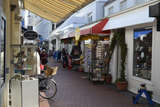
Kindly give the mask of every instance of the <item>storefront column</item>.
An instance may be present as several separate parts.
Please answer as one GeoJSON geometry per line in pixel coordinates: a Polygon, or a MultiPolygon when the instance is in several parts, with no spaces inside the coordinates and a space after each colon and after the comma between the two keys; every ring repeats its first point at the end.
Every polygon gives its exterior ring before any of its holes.
{"type": "Polygon", "coordinates": [[[60,49],[61,44],[61,40],[57,37],[56,38],[56,51],[60,49]]]}
{"type": "MultiPolygon", "coordinates": [[[[117,51],[117,46],[116,46],[112,55],[112,59],[111,59],[109,71],[111,72],[112,78],[112,83],[114,83],[116,81],[117,77],[117,62],[118,64],[117,60],[118,62],[117,58],[117,54],[118,56],[117,51]]],[[[110,38],[110,42],[111,42],[113,35],[113,33],[111,33],[110,38]]]]}
{"type": "Polygon", "coordinates": [[[15,17],[17,17],[16,13],[14,12],[11,13],[12,17],[12,45],[15,44],[20,44],[21,43],[20,40],[21,40],[20,37],[20,32],[21,34],[20,27],[20,23],[21,23],[17,18],[15,21],[15,17]]]}
{"type": "MultiPolygon", "coordinates": [[[[3,0],[3,7],[4,13],[6,20],[6,68],[9,68],[9,71],[11,71],[10,66],[11,68],[11,47],[10,49],[11,43],[11,37],[12,33],[11,30],[12,26],[11,19],[11,11],[10,4],[11,0],[3,0]]],[[[9,72],[6,76],[6,81],[2,89],[3,90],[2,94],[3,92],[2,99],[2,107],[8,107],[9,105],[9,79],[11,75],[10,74],[9,72]]]]}
{"type": "MultiPolygon", "coordinates": [[[[20,28],[21,18],[19,18],[20,10],[18,7],[18,0],[16,4],[17,5],[16,9],[11,11],[11,46],[15,44],[21,44],[21,32],[20,28]]],[[[13,76],[14,74],[13,66],[11,64],[10,71],[10,75],[13,76]]],[[[11,58],[12,60],[13,55],[11,52],[11,58]]]]}
{"type": "Polygon", "coordinates": [[[50,50],[54,49],[52,48],[53,46],[54,45],[50,42],[54,39],[49,39],[49,50],[50,50]]]}
{"type": "Polygon", "coordinates": [[[156,26],[156,22],[155,20],[153,27],[153,41],[152,46],[153,44],[152,48],[153,46],[152,51],[152,73],[151,78],[153,89],[153,100],[159,103],[160,103],[160,31],[157,31],[156,28],[157,24],[156,26]]]}

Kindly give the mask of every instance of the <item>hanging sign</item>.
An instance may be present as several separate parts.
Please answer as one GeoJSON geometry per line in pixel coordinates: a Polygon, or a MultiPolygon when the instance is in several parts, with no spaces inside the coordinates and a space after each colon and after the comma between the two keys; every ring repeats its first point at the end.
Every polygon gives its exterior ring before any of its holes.
{"type": "Polygon", "coordinates": [[[24,38],[28,39],[29,40],[35,40],[38,36],[38,34],[34,31],[26,31],[24,34],[24,38]]]}

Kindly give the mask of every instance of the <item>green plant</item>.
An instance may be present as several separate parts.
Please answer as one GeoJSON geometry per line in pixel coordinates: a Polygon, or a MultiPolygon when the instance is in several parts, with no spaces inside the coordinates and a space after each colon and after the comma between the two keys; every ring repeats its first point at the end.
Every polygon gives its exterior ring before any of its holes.
{"type": "MultiPolygon", "coordinates": [[[[109,52],[109,56],[107,60],[108,60],[107,67],[108,68],[109,68],[109,64],[112,57],[112,55],[114,51],[115,46],[118,45],[120,46],[121,52],[121,65],[120,78],[117,80],[115,81],[126,81],[125,76],[125,64],[127,53],[127,44],[125,42],[125,33],[124,29],[118,29],[120,30],[115,30],[114,33],[113,38],[112,38],[110,47],[108,51],[109,51],[108,54],[109,52]]],[[[108,71],[110,70],[108,69],[107,69],[108,71]]]]}

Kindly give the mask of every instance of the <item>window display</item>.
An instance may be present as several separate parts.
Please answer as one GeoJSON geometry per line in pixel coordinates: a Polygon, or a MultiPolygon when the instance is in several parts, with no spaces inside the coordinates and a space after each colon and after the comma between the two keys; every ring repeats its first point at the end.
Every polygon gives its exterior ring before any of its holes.
{"type": "Polygon", "coordinates": [[[144,79],[151,80],[151,75],[152,59],[152,29],[138,29],[134,31],[134,56],[133,75],[144,79]]]}
{"type": "Polygon", "coordinates": [[[36,69],[37,64],[37,60],[36,58],[38,57],[35,57],[36,50],[36,46],[32,45],[12,45],[11,48],[12,46],[13,57],[11,61],[13,65],[13,68],[15,73],[19,73],[23,75],[25,74],[26,75],[33,75],[36,71],[37,73],[37,67],[36,69]]]}

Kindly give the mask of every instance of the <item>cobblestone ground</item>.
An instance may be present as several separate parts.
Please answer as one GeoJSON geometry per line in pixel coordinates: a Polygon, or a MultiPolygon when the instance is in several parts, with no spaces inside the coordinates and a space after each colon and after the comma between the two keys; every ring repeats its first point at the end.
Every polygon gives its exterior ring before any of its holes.
{"type": "Polygon", "coordinates": [[[52,66],[58,65],[59,67],[59,68],[58,72],[54,78],[56,80],[58,87],[58,89],[56,97],[49,101],[50,105],[50,107],[151,107],[146,104],[132,104],[132,98],[131,93],[127,92],[120,92],[115,89],[113,85],[96,85],[94,84],[86,78],[86,74],[80,72],[74,71],[68,71],[68,70],[61,67],[60,64],[58,64],[51,59],[48,61],[50,62],[49,65],[52,66]]]}

